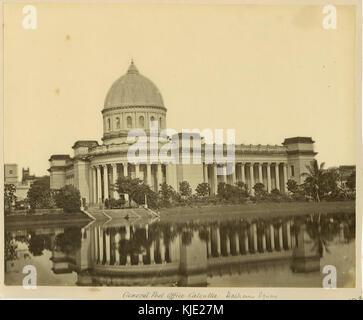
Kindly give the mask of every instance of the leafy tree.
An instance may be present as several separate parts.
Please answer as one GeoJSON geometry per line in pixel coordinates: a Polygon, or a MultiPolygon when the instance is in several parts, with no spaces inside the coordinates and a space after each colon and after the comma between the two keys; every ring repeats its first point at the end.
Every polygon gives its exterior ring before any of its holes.
{"type": "Polygon", "coordinates": [[[30,206],[32,210],[40,208],[51,208],[53,205],[53,201],[50,188],[50,178],[51,177],[47,176],[33,182],[33,183],[28,191],[27,196],[28,197],[30,206]]]}
{"type": "Polygon", "coordinates": [[[134,200],[132,196],[136,191],[138,187],[142,182],[140,179],[133,179],[129,177],[119,177],[115,185],[115,187],[118,193],[119,193],[121,197],[123,194],[127,194],[129,199],[129,204],[131,204],[131,201],[134,200]]]}
{"type": "Polygon", "coordinates": [[[292,179],[289,179],[287,182],[287,187],[288,191],[294,194],[298,192],[299,191],[299,187],[296,181],[292,179]]]}
{"type": "Polygon", "coordinates": [[[75,253],[80,249],[81,245],[81,240],[82,236],[81,229],[77,227],[69,227],[71,228],[66,228],[63,233],[61,233],[56,236],[55,243],[56,249],[67,254],[73,254],[75,253]]]}
{"type": "Polygon", "coordinates": [[[351,173],[351,175],[347,178],[346,185],[350,190],[355,191],[356,187],[356,173],[355,171],[351,173]]]}
{"type": "Polygon", "coordinates": [[[253,188],[255,192],[255,196],[260,198],[265,196],[266,194],[266,192],[265,187],[263,183],[256,183],[253,188]]]}
{"type": "Polygon", "coordinates": [[[28,246],[29,252],[34,256],[40,256],[42,255],[44,250],[51,250],[51,240],[49,235],[38,235],[31,231],[28,246]]]}
{"type": "Polygon", "coordinates": [[[192,194],[192,190],[189,183],[187,181],[183,181],[179,183],[179,191],[181,196],[187,198],[191,196],[192,194]]]}
{"type": "Polygon", "coordinates": [[[172,186],[169,185],[164,182],[165,183],[160,184],[160,190],[159,192],[161,203],[164,206],[168,206],[175,197],[176,192],[175,191],[172,186]]]}
{"type": "Polygon", "coordinates": [[[120,195],[127,194],[129,198],[130,205],[132,200],[133,201],[140,205],[145,203],[145,196],[147,199],[148,206],[153,207],[157,207],[157,200],[158,198],[156,193],[152,191],[148,185],[138,178],[134,179],[127,177],[120,177],[117,181],[115,185],[116,190],[120,195]]]}
{"type": "Polygon", "coordinates": [[[66,213],[79,212],[80,210],[81,202],[80,198],[80,193],[78,189],[71,185],[66,185],[66,186],[60,189],[55,196],[55,199],[57,207],[62,208],[66,213]]]}
{"type": "Polygon", "coordinates": [[[323,196],[328,195],[330,198],[335,199],[342,197],[342,189],[339,187],[338,182],[340,180],[340,176],[337,169],[330,169],[325,171],[323,175],[322,190],[322,194],[323,196]]]}
{"type": "Polygon", "coordinates": [[[197,185],[196,190],[195,190],[198,197],[205,197],[210,195],[210,187],[208,183],[201,183],[197,185]]]}
{"type": "Polygon", "coordinates": [[[13,184],[5,184],[4,187],[4,199],[5,211],[6,213],[10,213],[12,209],[13,204],[15,203],[16,199],[17,198],[15,194],[16,192],[16,186],[13,184]]]}
{"type": "Polygon", "coordinates": [[[240,192],[242,196],[247,197],[248,197],[249,194],[249,190],[247,184],[241,181],[240,181],[236,183],[236,186],[240,192]]]}
{"type": "Polygon", "coordinates": [[[324,173],[325,175],[324,167],[325,163],[318,164],[317,160],[312,160],[310,166],[306,166],[306,167],[308,171],[304,173],[300,176],[305,177],[304,186],[304,188],[305,192],[311,196],[312,196],[315,201],[320,202],[321,199],[323,195],[324,173]]]}

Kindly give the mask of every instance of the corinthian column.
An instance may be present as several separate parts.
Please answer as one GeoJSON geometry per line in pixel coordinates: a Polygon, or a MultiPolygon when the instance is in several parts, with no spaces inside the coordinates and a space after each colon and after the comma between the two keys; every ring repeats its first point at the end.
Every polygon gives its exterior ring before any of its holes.
{"type": "Polygon", "coordinates": [[[236,163],[232,164],[233,169],[234,169],[231,175],[231,181],[233,186],[236,182],[236,164],[234,164],[236,163]]]}
{"type": "Polygon", "coordinates": [[[225,183],[227,183],[227,166],[225,165],[223,165],[222,169],[223,167],[223,176],[222,176],[224,184],[225,183]]]}
{"type": "Polygon", "coordinates": [[[157,190],[161,189],[160,188],[160,184],[162,184],[163,180],[162,182],[163,178],[162,180],[163,177],[162,172],[162,165],[159,163],[157,166],[157,185],[158,183],[157,190]]]}
{"type": "Polygon", "coordinates": [[[123,164],[123,175],[125,178],[128,177],[128,164],[129,163],[125,162],[123,164]]]}
{"type": "Polygon", "coordinates": [[[271,187],[271,164],[269,163],[267,163],[267,190],[270,194],[272,188],[271,187]]]}
{"type": "Polygon", "coordinates": [[[135,164],[135,178],[140,178],[140,169],[139,164],[135,164]]]}
{"type": "Polygon", "coordinates": [[[259,178],[259,183],[263,183],[263,177],[262,168],[262,164],[260,163],[258,163],[259,178]]]}
{"type": "Polygon", "coordinates": [[[254,165],[251,161],[250,166],[250,181],[251,187],[250,185],[251,194],[254,195],[254,190],[253,188],[255,184],[254,177],[254,165]]]}
{"type": "Polygon", "coordinates": [[[93,195],[93,203],[97,203],[98,202],[97,195],[97,171],[96,167],[92,167],[92,177],[93,183],[92,187],[93,195]]]}
{"type": "Polygon", "coordinates": [[[117,174],[117,164],[112,164],[112,173],[113,183],[114,187],[113,194],[114,199],[118,199],[118,193],[116,189],[117,177],[118,179],[117,174]]]}
{"type": "Polygon", "coordinates": [[[283,165],[283,179],[284,185],[283,189],[286,194],[288,192],[287,185],[287,177],[288,179],[287,170],[287,165],[285,162],[283,165]]]}
{"type": "Polygon", "coordinates": [[[107,165],[104,165],[103,167],[104,171],[102,172],[104,172],[103,176],[104,180],[104,196],[105,200],[109,198],[109,191],[108,174],[108,170],[107,165]]]}
{"type": "Polygon", "coordinates": [[[277,162],[275,167],[276,183],[276,189],[280,190],[280,185],[279,170],[279,165],[277,162]]]}
{"type": "Polygon", "coordinates": [[[245,172],[245,164],[243,163],[241,163],[241,174],[242,182],[245,183],[246,183],[245,172]]]}
{"type": "Polygon", "coordinates": [[[97,203],[102,203],[102,183],[101,170],[99,166],[96,166],[97,176],[97,194],[98,200],[97,198],[97,203]]]}
{"type": "Polygon", "coordinates": [[[217,163],[213,163],[213,180],[214,192],[215,196],[218,192],[218,184],[217,167],[217,163]]]}
{"type": "Polygon", "coordinates": [[[146,172],[147,178],[147,183],[149,186],[149,187],[153,189],[152,186],[151,171],[151,164],[149,163],[146,164],[147,170],[147,174],[146,172]]]}

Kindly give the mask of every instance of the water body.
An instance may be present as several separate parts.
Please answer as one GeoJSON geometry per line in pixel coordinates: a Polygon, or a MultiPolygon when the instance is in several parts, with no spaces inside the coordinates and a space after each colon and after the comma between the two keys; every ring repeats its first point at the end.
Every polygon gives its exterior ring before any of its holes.
{"type": "Polygon", "coordinates": [[[128,220],[122,219],[105,222],[93,222],[86,225],[79,225],[59,227],[7,227],[5,235],[5,285],[21,285],[24,277],[22,270],[25,265],[34,265],[37,271],[37,285],[82,286],[186,286],[231,287],[322,287],[323,269],[327,264],[337,267],[337,287],[355,287],[355,214],[312,214],[307,216],[276,217],[269,219],[250,219],[234,218],[222,222],[211,220],[204,222],[167,223],[156,220],[128,220]]]}

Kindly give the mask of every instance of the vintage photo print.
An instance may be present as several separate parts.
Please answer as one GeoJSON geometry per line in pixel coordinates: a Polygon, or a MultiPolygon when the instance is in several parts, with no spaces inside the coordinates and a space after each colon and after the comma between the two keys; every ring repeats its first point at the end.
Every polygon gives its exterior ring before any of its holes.
{"type": "Polygon", "coordinates": [[[361,1],[243,1],[225,2],[77,1],[54,1],[2,1],[2,95],[3,141],[1,241],[1,297],[16,298],[148,299],[359,299],[361,295],[362,168],[361,55],[361,1]]]}

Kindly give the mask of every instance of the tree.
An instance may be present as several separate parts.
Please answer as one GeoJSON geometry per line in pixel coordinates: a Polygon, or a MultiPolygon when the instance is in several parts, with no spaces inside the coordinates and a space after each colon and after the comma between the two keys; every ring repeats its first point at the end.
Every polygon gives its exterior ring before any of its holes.
{"type": "Polygon", "coordinates": [[[120,196],[127,194],[129,199],[129,205],[131,205],[131,201],[134,200],[133,197],[138,187],[142,182],[140,179],[133,179],[129,177],[119,177],[115,185],[115,187],[120,196]]]}
{"type": "Polygon", "coordinates": [[[305,177],[304,186],[306,193],[313,197],[314,201],[320,202],[321,198],[323,194],[324,173],[324,167],[325,163],[318,164],[317,160],[312,160],[310,166],[306,166],[308,172],[302,173],[301,177],[305,177]]]}
{"type": "Polygon", "coordinates": [[[47,176],[33,182],[33,183],[28,191],[27,196],[28,197],[30,206],[32,210],[40,208],[51,208],[53,205],[53,201],[50,188],[50,178],[51,177],[47,176]]]}
{"type": "Polygon", "coordinates": [[[159,193],[161,200],[162,205],[164,206],[168,206],[175,197],[176,192],[175,191],[172,186],[169,185],[164,182],[160,185],[160,189],[159,193]]]}
{"type": "Polygon", "coordinates": [[[66,185],[66,186],[60,189],[55,196],[55,200],[57,207],[62,208],[66,213],[78,212],[80,211],[81,201],[80,193],[78,189],[71,185],[66,185]]]}
{"type": "Polygon", "coordinates": [[[201,183],[197,185],[196,190],[195,190],[198,197],[205,197],[210,195],[210,187],[208,183],[201,183]]]}
{"type": "Polygon", "coordinates": [[[292,179],[289,179],[287,182],[287,187],[288,191],[294,194],[298,192],[299,191],[299,187],[296,181],[292,179]]]}
{"type": "Polygon", "coordinates": [[[263,183],[256,183],[253,188],[255,192],[255,196],[258,197],[263,197],[267,194],[266,193],[265,187],[263,183]]]}
{"type": "Polygon", "coordinates": [[[140,205],[145,203],[145,197],[147,198],[147,202],[149,207],[157,207],[157,194],[151,190],[149,186],[139,179],[138,178],[134,179],[127,177],[120,177],[117,181],[115,185],[117,191],[120,195],[127,194],[129,198],[129,205],[133,201],[140,205]]]}
{"type": "Polygon", "coordinates": [[[179,183],[179,191],[181,196],[187,198],[191,196],[192,194],[192,190],[189,183],[187,181],[183,181],[179,183]]]}
{"type": "Polygon", "coordinates": [[[16,192],[16,186],[13,184],[5,184],[4,187],[4,198],[5,212],[6,212],[10,213],[12,209],[13,204],[15,203],[16,199],[17,198],[15,194],[16,192]]]}
{"type": "Polygon", "coordinates": [[[354,172],[356,171],[352,172],[348,178],[347,177],[346,185],[351,191],[355,191],[356,187],[356,172],[354,172]]]}
{"type": "Polygon", "coordinates": [[[287,182],[287,188],[290,193],[291,193],[292,199],[298,201],[302,201],[306,200],[305,193],[302,186],[297,184],[296,180],[290,179],[287,182]]]}

